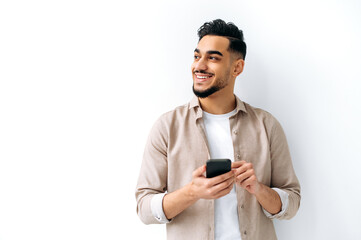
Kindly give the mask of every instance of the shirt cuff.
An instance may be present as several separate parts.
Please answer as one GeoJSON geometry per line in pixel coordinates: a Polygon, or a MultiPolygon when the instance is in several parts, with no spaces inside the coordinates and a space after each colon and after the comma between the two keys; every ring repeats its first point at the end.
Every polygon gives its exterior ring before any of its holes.
{"type": "Polygon", "coordinates": [[[163,210],[163,199],[166,193],[159,193],[161,194],[156,194],[152,197],[151,202],[151,210],[154,217],[159,223],[168,223],[171,221],[166,218],[166,217],[163,210]]]}
{"type": "Polygon", "coordinates": [[[282,208],[280,212],[276,214],[272,214],[267,211],[263,208],[262,207],[263,211],[267,217],[271,219],[279,217],[283,215],[287,209],[289,204],[289,197],[288,199],[289,194],[286,192],[278,188],[272,188],[273,190],[277,192],[280,197],[282,204],[282,208]]]}

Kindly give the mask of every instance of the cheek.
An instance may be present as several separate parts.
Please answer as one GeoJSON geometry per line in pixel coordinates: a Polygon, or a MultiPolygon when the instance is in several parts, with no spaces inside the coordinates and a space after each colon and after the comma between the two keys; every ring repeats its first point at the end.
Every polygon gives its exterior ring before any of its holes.
{"type": "Polygon", "coordinates": [[[221,76],[222,74],[222,69],[218,67],[214,67],[213,66],[212,71],[215,75],[221,76]]]}

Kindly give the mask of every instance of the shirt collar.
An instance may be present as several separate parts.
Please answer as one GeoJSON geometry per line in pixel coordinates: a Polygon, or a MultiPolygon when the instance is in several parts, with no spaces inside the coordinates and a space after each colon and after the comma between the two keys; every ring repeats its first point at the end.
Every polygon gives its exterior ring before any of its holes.
{"type": "MultiPolygon", "coordinates": [[[[198,97],[194,96],[190,102],[189,105],[189,109],[194,108],[196,112],[197,118],[201,118],[202,116],[202,109],[201,109],[198,97]]],[[[244,103],[235,95],[236,99],[236,114],[240,111],[247,113],[247,111],[244,103]]]]}

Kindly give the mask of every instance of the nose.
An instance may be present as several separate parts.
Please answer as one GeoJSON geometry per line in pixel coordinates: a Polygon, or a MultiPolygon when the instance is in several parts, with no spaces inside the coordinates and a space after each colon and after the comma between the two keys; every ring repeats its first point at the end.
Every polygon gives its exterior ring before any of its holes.
{"type": "Polygon", "coordinates": [[[207,64],[205,60],[203,59],[205,58],[200,58],[199,60],[194,63],[194,70],[197,71],[203,71],[207,69],[207,64]]]}

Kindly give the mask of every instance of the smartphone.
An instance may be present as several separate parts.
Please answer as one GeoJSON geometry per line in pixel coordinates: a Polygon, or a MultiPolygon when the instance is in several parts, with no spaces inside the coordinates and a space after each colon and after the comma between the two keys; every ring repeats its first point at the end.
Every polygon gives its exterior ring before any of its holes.
{"type": "Polygon", "coordinates": [[[206,176],[207,178],[211,178],[228,172],[231,171],[231,160],[229,159],[209,159],[206,164],[206,176]]]}

